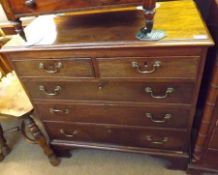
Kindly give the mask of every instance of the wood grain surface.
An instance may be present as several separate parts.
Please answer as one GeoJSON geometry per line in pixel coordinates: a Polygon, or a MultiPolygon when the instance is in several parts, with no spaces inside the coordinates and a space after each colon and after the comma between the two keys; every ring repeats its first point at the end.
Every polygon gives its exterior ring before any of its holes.
{"type": "Polygon", "coordinates": [[[187,0],[181,1],[160,2],[160,8],[158,8],[155,17],[154,29],[166,31],[167,36],[162,40],[158,42],[148,42],[138,41],[135,36],[138,31],[144,24],[143,10],[136,10],[136,8],[128,8],[119,12],[110,13],[106,10],[105,13],[92,12],[83,14],[83,12],[72,13],[65,16],[58,16],[40,17],[29,26],[26,28],[25,32],[31,47],[18,36],[9,42],[3,49],[4,51],[29,50],[35,50],[45,48],[54,49],[59,46],[63,49],[70,48],[97,48],[144,47],[170,46],[187,45],[213,45],[210,35],[207,30],[204,23],[201,19],[198,11],[194,2],[187,0]]]}

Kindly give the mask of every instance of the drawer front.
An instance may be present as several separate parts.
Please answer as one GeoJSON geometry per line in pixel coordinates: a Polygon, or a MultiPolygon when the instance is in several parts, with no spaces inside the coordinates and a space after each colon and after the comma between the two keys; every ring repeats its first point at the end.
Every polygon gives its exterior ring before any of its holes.
{"type": "Polygon", "coordinates": [[[94,77],[94,75],[92,63],[90,58],[67,58],[63,59],[35,59],[13,60],[13,64],[17,72],[20,76],[62,76],[79,77],[77,78],[86,77],[94,77]]]}
{"type": "Polygon", "coordinates": [[[44,81],[43,82],[37,81],[31,81],[25,78],[24,83],[33,99],[60,99],[83,100],[94,100],[117,101],[124,101],[141,102],[158,103],[162,102],[167,103],[192,103],[192,97],[194,86],[194,84],[190,83],[156,83],[134,82],[111,82],[103,81],[105,82],[75,81],[66,81],[62,82],[44,81]]]}
{"type": "Polygon", "coordinates": [[[85,123],[92,123],[121,125],[136,126],[147,127],[145,126],[154,127],[165,127],[187,129],[188,117],[191,112],[183,107],[164,106],[156,107],[149,105],[132,106],[128,105],[116,105],[112,104],[108,105],[100,104],[91,104],[93,105],[87,104],[62,104],[64,103],[58,104],[54,102],[52,103],[39,103],[35,104],[35,108],[36,108],[42,121],[59,121],[85,123]]]}
{"type": "Polygon", "coordinates": [[[44,123],[46,129],[50,138],[50,139],[76,141],[84,142],[97,143],[128,146],[136,147],[153,148],[157,148],[181,151],[185,149],[186,145],[186,134],[185,132],[162,130],[157,130],[137,128],[113,127],[105,125],[81,125],[61,123],[55,123],[44,123]]]}
{"type": "Polygon", "coordinates": [[[143,1],[141,0],[63,0],[37,0],[33,0],[33,2],[28,4],[28,0],[8,0],[10,3],[14,13],[20,15],[24,13],[26,14],[37,13],[53,13],[57,11],[61,11],[74,10],[89,8],[93,8],[101,6],[116,5],[120,5],[131,4],[140,3],[143,1]]]}
{"type": "Polygon", "coordinates": [[[196,77],[198,65],[199,57],[164,57],[156,58],[149,57],[145,58],[141,57],[142,58],[98,58],[97,60],[100,72],[100,76],[103,77],[108,77],[108,78],[112,77],[131,78],[135,77],[148,79],[149,78],[190,78],[195,79],[196,77]]]}

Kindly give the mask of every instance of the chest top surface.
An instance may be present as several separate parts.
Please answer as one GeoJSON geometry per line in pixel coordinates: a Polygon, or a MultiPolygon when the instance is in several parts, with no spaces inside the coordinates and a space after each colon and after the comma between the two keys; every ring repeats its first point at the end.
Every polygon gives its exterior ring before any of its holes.
{"type": "Polygon", "coordinates": [[[19,36],[14,36],[12,40],[3,47],[3,52],[8,52],[28,50],[67,48],[102,48],[125,47],[150,47],[173,46],[191,46],[195,45],[204,46],[209,46],[213,44],[213,42],[204,23],[201,18],[196,6],[193,1],[187,0],[179,1],[161,2],[157,4],[157,11],[155,17],[154,29],[164,30],[167,36],[160,41],[152,42],[144,41],[140,41],[135,38],[135,35],[140,27],[144,25],[144,19],[143,12],[140,7],[131,7],[119,9],[119,11],[111,9],[111,10],[76,12],[65,14],[42,16],[33,21],[25,30],[27,36],[28,42],[24,42],[19,36]]]}

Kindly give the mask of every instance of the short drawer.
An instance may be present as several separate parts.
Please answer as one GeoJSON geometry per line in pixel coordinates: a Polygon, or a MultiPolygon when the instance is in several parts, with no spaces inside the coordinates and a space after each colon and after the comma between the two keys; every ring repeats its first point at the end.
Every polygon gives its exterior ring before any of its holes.
{"type": "Polygon", "coordinates": [[[65,123],[50,123],[46,122],[44,124],[49,136],[53,140],[64,140],[84,142],[97,143],[115,145],[119,145],[137,147],[150,148],[165,149],[179,151],[185,150],[185,148],[187,145],[186,136],[186,132],[173,131],[165,130],[158,130],[137,128],[131,127],[133,128],[121,127],[114,127],[107,125],[89,125],[84,124],[80,125],[65,123]]]}
{"type": "Polygon", "coordinates": [[[87,77],[94,77],[94,73],[92,63],[90,58],[65,58],[61,59],[31,59],[13,60],[13,64],[19,76],[41,76],[39,77],[46,76],[56,76],[54,77],[61,76],[67,76],[76,78],[87,77]]]}
{"type": "Polygon", "coordinates": [[[171,82],[165,83],[156,83],[134,82],[124,82],[106,81],[102,82],[84,81],[60,81],[62,82],[54,81],[32,81],[25,79],[24,83],[33,99],[57,99],[80,100],[88,100],[119,101],[145,102],[154,103],[162,103],[160,102],[169,103],[192,103],[192,99],[194,87],[194,84],[190,83],[175,83],[171,82]]]}
{"type": "Polygon", "coordinates": [[[121,58],[98,58],[97,60],[101,77],[114,78],[112,77],[129,78],[147,78],[145,79],[152,78],[190,78],[195,79],[196,77],[199,59],[199,57],[174,57],[171,56],[167,57],[155,57],[121,58]]]}
{"type": "Polygon", "coordinates": [[[40,115],[39,116],[42,121],[59,121],[83,123],[89,123],[108,124],[132,126],[151,127],[162,127],[175,128],[186,129],[190,113],[189,109],[180,106],[178,107],[168,105],[164,105],[156,107],[152,105],[130,105],[102,104],[76,104],[62,103],[58,104],[55,102],[51,102],[49,103],[35,103],[35,107],[40,115]]]}
{"type": "Polygon", "coordinates": [[[90,6],[91,5],[91,1],[89,0],[77,1],[79,0],[64,0],[66,1],[58,0],[46,0],[48,1],[40,0],[34,0],[29,2],[26,0],[8,0],[10,3],[14,13],[22,16],[22,14],[49,13],[57,11],[64,11],[72,9],[86,8],[90,6]]]}

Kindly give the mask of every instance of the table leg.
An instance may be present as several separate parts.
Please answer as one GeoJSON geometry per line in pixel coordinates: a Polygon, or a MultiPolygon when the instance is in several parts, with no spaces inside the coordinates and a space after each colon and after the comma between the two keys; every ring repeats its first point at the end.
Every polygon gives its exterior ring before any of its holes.
{"type": "Polygon", "coordinates": [[[14,27],[17,34],[19,34],[26,42],[27,40],[26,36],[24,30],[24,29],[22,25],[22,22],[19,18],[14,21],[13,22],[14,27]]]}
{"type": "Polygon", "coordinates": [[[145,20],[145,27],[141,29],[143,31],[141,32],[146,34],[151,32],[153,27],[154,20],[155,10],[156,4],[156,0],[145,0],[143,1],[143,5],[145,20]]]}
{"type": "Polygon", "coordinates": [[[27,116],[24,118],[24,122],[25,126],[31,134],[35,140],[35,143],[39,144],[43,150],[46,155],[48,156],[50,163],[54,166],[56,166],[60,164],[60,159],[56,156],[54,152],[47,143],[47,142],[45,137],[38,127],[35,122],[30,116],[27,116]]]}
{"type": "Polygon", "coordinates": [[[0,161],[2,161],[3,160],[5,156],[9,154],[11,150],[8,145],[7,146],[6,139],[4,137],[3,129],[0,123],[0,161]]]}
{"type": "Polygon", "coordinates": [[[156,0],[144,0],[143,2],[143,6],[145,21],[145,26],[136,34],[136,38],[140,40],[147,41],[157,41],[163,39],[166,35],[166,33],[164,31],[160,30],[153,30],[154,18],[156,10],[156,0]]]}

